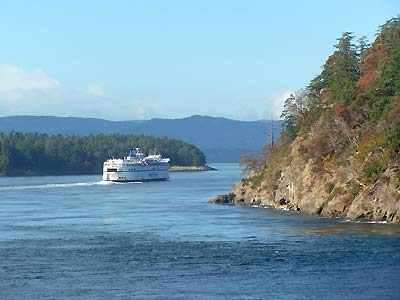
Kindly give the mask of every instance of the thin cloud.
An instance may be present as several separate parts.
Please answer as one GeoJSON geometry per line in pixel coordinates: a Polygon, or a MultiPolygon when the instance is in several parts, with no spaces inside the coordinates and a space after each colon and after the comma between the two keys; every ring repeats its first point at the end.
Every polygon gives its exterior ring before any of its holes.
{"type": "Polygon", "coordinates": [[[267,112],[270,114],[272,114],[274,119],[279,119],[282,113],[285,100],[292,94],[295,92],[291,90],[288,90],[276,96],[273,96],[268,99],[267,100],[268,107],[267,112]]]}
{"type": "Polygon", "coordinates": [[[101,86],[95,85],[86,88],[66,86],[46,73],[43,69],[28,70],[15,66],[4,66],[0,68],[0,115],[48,115],[94,117],[117,120],[120,119],[140,119],[149,118],[160,115],[161,110],[158,103],[150,99],[132,100],[127,97],[118,99],[117,103],[113,97],[106,94],[101,86]]]}
{"type": "Polygon", "coordinates": [[[277,95],[267,96],[243,96],[239,98],[240,108],[234,115],[226,115],[226,117],[231,118],[243,120],[247,120],[270,119],[272,116],[274,120],[279,119],[282,113],[285,100],[294,92],[291,90],[287,90],[277,95]],[[245,105],[242,104],[245,103],[245,105]]]}
{"type": "Polygon", "coordinates": [[[102,87],[97,85],[96,86],[92,86],[87,88],[87,90],[86,90],[89,95],[98,96],[104,96],[105,94],[105,93],[102,87]]]}
{"type": "MultiPolygon", "coordinates": [[[[163,106],[159,95],[136,97],[132,95],[119,96],[107,94],[99,84],[87,87],[72,87],[64,84],[58,80],[51,77],[48,73],[41,69],[29,70],[16,66],[2,66],[0,70],[0,115],[48,115],[94,117],[114,120],[129,119],[147,119],[157,117],[167,117],[172,118],[177,117],[176,107],[170,106],[163,106]]],[[[187,116],[191,114],[203,114],[214,115],[243,120],[269,119],[273,113],[274,119],[279,119],[283,108],[284,101],[293,92],[289,90],[275,96],[255,96],[249,95],[241,97],[234,101],[229,110],[224,109],[224,113],[217,113],[218,109],[213,107],[203,111],[187,111],[189,107],[180,111],[181,116],[187,116]]],[[[164,95],[166,102],[168,97],[164,95]]]]}
{"type": "Polygon", "coordinates": [[[25,91],[29,90],[34,91],[46,91],[51,90],[59,86],[59,82],[56,80],[51,78],[47,73],[40,69],[29,71],[16,66],[4,66],[0,68],[0,91],[10,91],[21,90],[25,91]]]}

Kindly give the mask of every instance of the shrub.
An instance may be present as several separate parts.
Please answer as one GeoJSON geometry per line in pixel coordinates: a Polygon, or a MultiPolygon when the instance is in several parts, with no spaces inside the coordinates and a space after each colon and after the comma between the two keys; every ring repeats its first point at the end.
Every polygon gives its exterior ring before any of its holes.
{"type": "Polygon", "coordinates": [[[243,185],[248,186],[250,185],[251,188],[254,189],[260,186],[264,179],[265,171],[261,171],[253,174],[247,177],[242,179],[242,181],[243,185]]]}
{"type": "Polygon", "coordinates": [[[380,162],[378,161],[377,161],[365,166],[362,172],[364,180],[365,178],[366,183],[372,183],[374,182],[380,177],[384,170],[380,162]]]}
{"type": "Polygon", "coordinates": [[[330,194],[334,188],[335,186],[336,185],[331,182],[329,182],[325,184],[325,190],[327,194],[330,194]]]}

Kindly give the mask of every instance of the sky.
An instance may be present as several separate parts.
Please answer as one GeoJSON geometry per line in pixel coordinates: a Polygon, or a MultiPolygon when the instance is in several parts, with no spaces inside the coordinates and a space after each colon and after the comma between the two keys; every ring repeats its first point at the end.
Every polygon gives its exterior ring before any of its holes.
{"type": "Polygon", "coordinates": [[[91,117],[115,120],[129,120],[157,118],[180,118],[192,115],[208,115],[244,120],[279,118],[284,100],[292,93],[306,86],[311,79],[319,73],[324,62],[333,51],[336,40],[342,32],[351,31],[357,36],[367,36],[372,42],[379,26],[400,13],[400,0],[279,1],[242,0],[162,1],[145,0],[141,1],[74,1],[36,1],[0,0],[0,116],[17,115],[49,115],[91,117]]]}

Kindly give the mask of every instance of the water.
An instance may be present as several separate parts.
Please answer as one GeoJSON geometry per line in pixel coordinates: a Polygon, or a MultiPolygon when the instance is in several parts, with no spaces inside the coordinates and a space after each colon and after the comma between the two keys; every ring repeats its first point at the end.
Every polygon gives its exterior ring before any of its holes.
{"type": "Polygon", "coordinates": [[[126,184],[107,184],[100,182],[100,176],[76,176],[0,178],[0,299],[396,299],[400,299],[400,226],[384,224],[360,224],[302,216],[297,213],[258,208],[211,205],[206,202],[213,195],[229,191],[233,183],[241,178],[237,165],[221,164],[218,172],[172,173],[170,181],[126,184]]]}

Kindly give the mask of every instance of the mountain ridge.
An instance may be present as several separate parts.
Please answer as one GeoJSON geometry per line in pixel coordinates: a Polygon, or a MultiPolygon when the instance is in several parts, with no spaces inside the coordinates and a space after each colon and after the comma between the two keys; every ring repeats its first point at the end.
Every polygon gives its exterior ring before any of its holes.
{"type": "MultiPolygon", "coordinates": [[[[194,115],[189,117],[174,119],[153,118],[148,120],[134,120],[116,121],[97,118],[46,116],[25,116],[10,116],[0,117],[0,131],[7,133],[13,131],[26,133],[31,132],[54,134],[76,135],[103,134],[119,133],[124,134],[142,134],[160,137],[167,137],[179,139],[197,146],[205,153],[208,162],[239,162],[242,154],[260,152],[268,137],[270,120],[244,121],[230,119],[222,117],[217,117],[194,115]]],[[[277,140],[280,130],[281,120],[275,120],[274,125],[274,135],[277,140]]]]}

